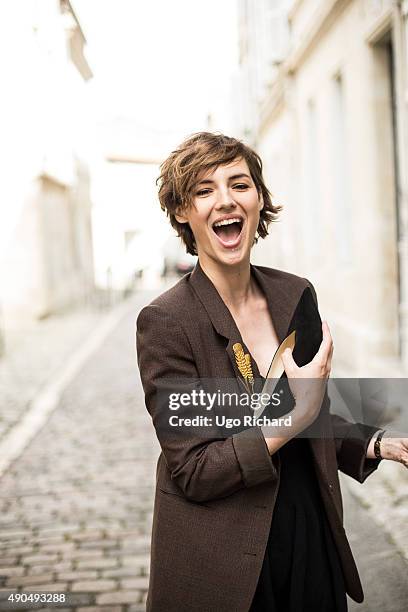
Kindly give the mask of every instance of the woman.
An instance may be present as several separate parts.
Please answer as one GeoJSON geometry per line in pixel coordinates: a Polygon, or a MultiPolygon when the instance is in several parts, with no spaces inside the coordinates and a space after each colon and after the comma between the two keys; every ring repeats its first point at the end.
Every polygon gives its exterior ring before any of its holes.
{"type": "MultiPolygon", "coordinates": [[[[330,372],[333,347],[327,323],[320,323],[314,289],[306,279],[279,270],[250,265],[251,248],[258,238],[267,236],[269,223],[275,219],[280,208],[274,206],[263,180],[261,160],[253,150],[234,138],[203,132],[188,138],[161,166],[159,200],[190,254],[198,254],[196,269],[140,311],[137,321],[137,356],[147,409],[152,417],[162,449],[157,466],[151,554],[151,564],[147,611],[181,612],[346,611],[346,592],[358,603],[364,598],[356,566],[344,531],[338,468],[361,482],[378,467],[381,457],[407,461],[407,440],[384,438],[376,444],[382,454],[373,454],[379,429],[360,424],[353,424],[329,413],[329,400],[324,389],[330,372]],[[168,391],[196,388],[197,381],[232,380],[240,392],[253,376],[256,385],[247,391],[262,388],[274,351],[292,329],[296,329],[296,347],[283,352],[282,361],[295,404],[291,406],[292,425],[269,429],[256,424],[221,436],[212,423],[198,430],[186,428],[183,435],[170,429],[168,391]],[[236,357],[241,346],[249,362],[249,374],[236,357]],[[306,439],[305,433],[312,425],[316,433],[306,439]],[[314,382],[305,390],[304,381],[314,382]]],[[[243,416],[249,410],[235,405],[235,417],[243,416]]],[[[269,406],[274,415],[289,414],[284,405],[277,412],[269,406]]],[[[223,414],[224,406],[214,405],[214,413],[223,414]]],[[[191,404],[180,414],[189,415],[191,404]]]]}

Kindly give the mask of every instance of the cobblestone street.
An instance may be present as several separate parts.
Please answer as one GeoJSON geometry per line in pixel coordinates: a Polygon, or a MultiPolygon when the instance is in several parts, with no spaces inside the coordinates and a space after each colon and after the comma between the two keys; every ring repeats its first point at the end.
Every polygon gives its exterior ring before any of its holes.
{"type": "MultiPolygon", "coordinates": [[[[153,500],[154,470],[159,450],[144,403],[137,370],[134,343],[136,313],[133,309],[124,319],[65,392],[60,404],[41,431],[1,480],[1,518],[0,573],[3,589],[71,592],[71,609],[92,611],[96,609],[113,610],[142,610],[148,580],[149,544],[153,500]]],[[[1,601],[0,608],[7,609],[6,602],[1,601]]]]}
{"type": "Polygon", "coordinates": [[[0,359],[0,390],[1,398],[0,431],[0,441],[23,416],[30,402],[39,391],[49,377],[56,373],[79,343],[102,319],[104,315],[104,310],[89,306],[85,308],[79,308],[39,321],[21,322],[6,333],[6,357],[0,359]]]}
{"type": "MultiPolygon", "coordinates": [[[[103,610],[111,612],[136,612],[144,610],[148,579],[150,536],[153,502],[155,469],[159,448],[144,402],[137,369],[134,343],[136,310],[154,296],[147,292],[139,295],[137,306],[130,310],[65,390],[61,401],[47,422],[23,453],[4,474],[0,482],[0,585],[4,592],[54,591],[69,593],[69,605],[57,608],[81,612],[103,610]]],[[[366,600],[362,607],[352,603],[351,610],[401,612],[408,608],[407,563],[363,504],[345,487],[346,526],[362,577],[366,600]]],[[[0,609],[18,609],[2,598],[0,609]]],[[[40,609],[26,603],[25,609],[40,609]]]]}

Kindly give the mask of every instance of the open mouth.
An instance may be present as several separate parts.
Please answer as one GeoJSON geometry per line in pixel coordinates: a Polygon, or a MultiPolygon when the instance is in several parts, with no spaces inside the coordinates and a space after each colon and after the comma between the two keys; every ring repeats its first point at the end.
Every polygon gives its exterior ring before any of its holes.
{"type": "Polygon", "coordinates": [[[212,228],[222,246],[227,248],[231,248],[235,247],[239,244],[241,237],[243,225],[243,219],[240,217],[236,217],[217,222],[212,225],[212,228]]]}

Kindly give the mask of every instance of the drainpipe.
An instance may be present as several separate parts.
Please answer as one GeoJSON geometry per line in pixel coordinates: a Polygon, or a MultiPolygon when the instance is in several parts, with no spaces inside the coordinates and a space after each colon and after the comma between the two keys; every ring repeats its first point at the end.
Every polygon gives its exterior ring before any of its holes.
{"type": "Polygon", "coordinates": [[[400,0],[396,3],[395,24],[399,22],[400,40],[400,59],[397,78],[400,82],[399,91],[399,100],[397,100],[397,123],[398,129],[397,157],[399,181],[398,187],[399,191],[399,236],[398,245],[400,268],[400,316],[401,360],[404,373],[408,373],[408,119],[408,0],[400,0]]]}

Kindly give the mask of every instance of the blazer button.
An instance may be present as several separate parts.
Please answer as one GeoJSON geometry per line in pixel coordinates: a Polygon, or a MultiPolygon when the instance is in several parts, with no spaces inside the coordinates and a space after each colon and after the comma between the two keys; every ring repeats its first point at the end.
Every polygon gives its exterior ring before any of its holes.
{"type": "Polygon", "coordinates": [[[334,488],[332,483],[329,483],[328,486],[330,491],[333,492],[334,488]]]}

